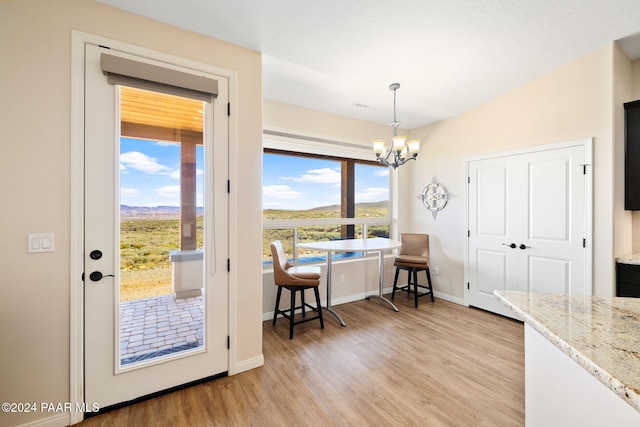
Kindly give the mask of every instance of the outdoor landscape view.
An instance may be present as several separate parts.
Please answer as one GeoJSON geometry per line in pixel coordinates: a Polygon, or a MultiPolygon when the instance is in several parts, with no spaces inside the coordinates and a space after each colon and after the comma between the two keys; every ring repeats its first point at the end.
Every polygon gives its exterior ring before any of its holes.
{"type": "MultiPolygon", "coordinates": [[[[272,220],[295,219],[340,218],[340,207],[335,205],[305,210],[295,210],[297,211],[269,209],[263,211],[263,218],[272,220]]],[[[270,243],[275,240],[281,240],[285,254],[290,259],[293,255],[293,230],[289,228],[281,229],[270,229],[266,228],[263,232],[263,261],[268,263],[272,258],[271,254],[270,243]]],[[[298,243],[316,241],[333,240],[342,238],[342,231],[340,226],[307,226],[298,228],[298,243]]],[[[379,218],[388,216],[388,201],[356,204],[356,218],[379,218]]],[[[374,225],[367,228],[367,237],[388,237],[388,226],[380,225],[374,225]]],[[[300,258],[309,257],[325,256],[323,252],[299,249],[300,258]]],[[[362,226],[355,226],[355,238],[362,238],[362,226]]]]}
{"type": "MultiPolygon", "coordinates": [[[[133,138],[121,138],[120,149],[120,300],[125,301],[154,296],[172,294],[170,252],[180,248],[180,145],[176,143],[169,143],[133,138]]],[[[196,158],[197,180],[196,184],[197,214],[196,238],[198,248],[203,248],[203,181],[204,149],[199,145],[196,150],[196,158]]]]}
{"type": "MultiPolygon", "coordinates": [[[[121,138],[121,234],[120,238],[121,286],[121,301],[171,294],[171,265],[169,261],[169,251],[179,249],[180,240],[179,183],[180,145],[155,141],[121,138]]],[[[340,162],[330,160],[264,153],[263,159],[263,217],[265,221],[271,220],[340,218],[341,179],[340,162]]],[[[355,167],[356,218],[379,218],[388,216],[388,168],[362,164],[355,167]]],[[[280,239],[288,256],[292,253],[293,233],[292,228],[272,229],[265,227],[263,238],[263,261],[271,261],[270,242],[280,239]]],[[[299,227],[298,242],[341,238],[340,225],[299,227]]],[[[203,216],[203,148],[199,146],[197,165],[198,176],[197,197],[197,247],[203,248],[204,225],[203,216]]],[[[388,236],[388,226],[368,226],[368,236],[388,236]]],[[[362,236],[362,226],[355,226],[356,237],[362,236]]],[[[300,256],[311,256],[319,254],[301,252],[300,256]]]]}

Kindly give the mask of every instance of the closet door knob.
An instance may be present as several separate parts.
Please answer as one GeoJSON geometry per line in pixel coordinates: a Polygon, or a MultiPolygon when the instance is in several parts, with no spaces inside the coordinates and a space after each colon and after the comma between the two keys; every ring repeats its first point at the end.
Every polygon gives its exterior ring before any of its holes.
{"type": "Polygon", "coordinates": [[[511,248],[516,248],[517,245],[514,243],[509,243],[511,244],[506,243],[502,243],[502,245],[507,246],[509,246],[511,248]]]}

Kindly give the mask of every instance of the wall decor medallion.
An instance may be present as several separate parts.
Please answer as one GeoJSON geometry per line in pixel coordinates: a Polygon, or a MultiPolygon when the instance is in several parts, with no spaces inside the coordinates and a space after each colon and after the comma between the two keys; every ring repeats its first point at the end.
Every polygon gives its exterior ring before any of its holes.
{"type": "Polygon", "coordinates": [[[456,196],[447,192],[445,187],[437,181],[435,174],[430,183],[423,189],[422,193],[416,197],[421,200],[425,207],[430,210],[435,221],[438,212],[444,208],[449,200],[456,196]]]}

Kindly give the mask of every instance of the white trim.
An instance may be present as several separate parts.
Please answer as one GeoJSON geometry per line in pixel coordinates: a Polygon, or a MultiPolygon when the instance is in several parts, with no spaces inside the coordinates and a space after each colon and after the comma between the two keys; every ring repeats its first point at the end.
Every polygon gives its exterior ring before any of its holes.
{"type": "MultiPolygon", "coordinates": [[[[585,286],[591,290],[590,295],[593,291],[593,211],[593,138],[588,137],[569,141],[500,152],[487,154],[471,157],[465,159],[464,178],[464,182],[468,182],[470,163],[474,161],[524,154],[546,151],[579,146],[584,148],[586,170],[585,179],[585,202],[586,206],[584,214],[585,216],[585,237],[586,241],[585,256],[585,286]]],[[[465,232],[464,253],[464,305],[469,306],[469,291],[467,284],[469,281],[469,273],[468,269],[469,259],[469,242],[467,234],[465,232]]],[[[469,230],[469,208],[468,204],[469,192],[469,186],[467,183],[464,190],[464,214],[466,230],[469,230]]]]}
{"type": "MultiPolygon", "coordinates": [[[[232,269],[229,273],[228,302],[228,324],[230,341],[228,375],[234,375],[244,371],[244,361],[238,361],[237,345],[238,329],[238,275],[239,269],[232,269]]],[[[228,157],[228,169],[229,179],[235,183],[239,182],[238,170],[235,166],[238,162],[237,123],[238,110],[237,105],[237,73],[228,71],[230,113],[228,120],[228,136],[229,140],[228,157]]],[[[238,191],[231,191],[228,195],[229,200],[228,231],[229,259],[243,259],[238,240],[240,226],[238,220],[239,214],[238,191]]]]}
{"type": "MultiPolygon", "coordinates": [[[[578,146],[584,146],[586,149],[585,153],[591,153],[591,146],[593,138],[588,137],[574,140],[529,147],[518,149],[485,154],[471,157],[465,159],[465,166],[474,161],[504,157],[523,154],[534,153],[578,146]]],[[[589,161],[591,160],[589,156],[589,161]]]]}
{"type": "MultiPolygon", "coordinates": [[[[376,289],[375,291],[362,292],[345,296],[338,298],[332,298],[331,307],[347,303],[364,300],[366,297],[379,295],[376,289]]],[[[434,298],[437,298],[461,305],[466,305],[462,299],[454,296],[436,291],[434,291],[434,298]]],[[[274,312],[270,311],[262,314],[262,321],[272,321],[274,312]]],[[[390,286],[383,288],[383,294],[388,294],[392,292],[394,286],[390,286]]],[[[321,298],[321,304],[326,305],[326,300],[321,298]]],[[[265,270],[264,273],[271,272],[272,275],[272,270],[265,270]]]]}
{"type": "MultiPolygon", "coordinates": [[[[229,79],[229,101],[231,105],[232,113],[228,120],[229,140],[229,176],[232,180],[238,175],[235,167],[237,155],[237,123],[235,118],[237,114],[237,72],[195,61],[86,33],[72,30],[71,80],[71,148],[70,229],[70,398],[70,402],[84,402],[84,304],[84,284],[82,280],[84,235],[83,230],[84,174],[84,44],[108,45],[112,50],[126,52],[157,61],[181,66],[195,70],[219,75],[229,79]]],[[[231,344],[228,353],[228,371],[230,375],[239,372],[238,365],[246,365],[246,361],[238,362],[237,357],[237,274],[231,271],[228,282],[228,325],[231,344]]],[[[232,193],[229,198],[229,257],[239,260],[240,254],[236,239],[238,228],[236,217],[238,212],[237,197],[232,193]]],[[[60,425],[74,424],[82,421],[84,417],[82,412],[70,412],[68,422],[60,425]]]]}
{"type": "Polygon", "coordinates": [[[261,353],[261,355],[253,358],[237,362],[235,368],[235,374],[243,372],[260,367],[264,365],[264,357],[261,353]]]}
{"type": "MultiPolygon", "coordinates": [[[[74,404],[84,402],[84,283],[82,282],[83,262],[84,230],[83,226],[84,216],[84,142],[84,53],[85,39],[83,34],[72,30],[71,79],[71,144],[70,223],[70,397],[69,401],[74,404]]],[[[72,411],[69,415],[69,424],[76,424],[84,419],[84,413],[72,411]]]]}
{"type": "Polygon", "coordinates": [[[359,141],[339,140],[328,139],[326,136],[314,135],[302,135],[294,134],[289,130],[281,128],[269,127],[263,130],[263,148],[267,148],[299,152],[304,153],[350,158],[369,161],[376,161],[371,145],[363,145],[359,141]]]}
{"type": "Polygon", "coordinates": [[[73,411],[69,413],[61,413],[20,425],[20,427],[65,427],[70,425],[81,421],[74,422],[70,421],[74,413],[73,411]]]}

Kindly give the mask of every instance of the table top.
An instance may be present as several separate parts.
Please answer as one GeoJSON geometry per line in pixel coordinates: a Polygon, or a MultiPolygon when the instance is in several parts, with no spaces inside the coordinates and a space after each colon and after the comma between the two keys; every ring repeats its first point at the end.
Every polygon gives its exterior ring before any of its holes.
{"type": "Polygon", "coordinates": [[[524,321],[610,389],[640,411],[640,335],[637,330],[640,323],[640,299],[632,298],[585,296],[533,293],[513,291],[496,291],[495,294],[498,299],[522,317],[524,321]]]}
{"type": "Polygon", "coordinates": [[[301,243],[297,245],[300,247],[310,249],[339,252],[344,251],[348,252],[355,251],[382,251],[395,249],[401,247],[401,242],[395,240],[384,238],[368,238],[366,239],[347,239],[315,242],[301,243]]]}

